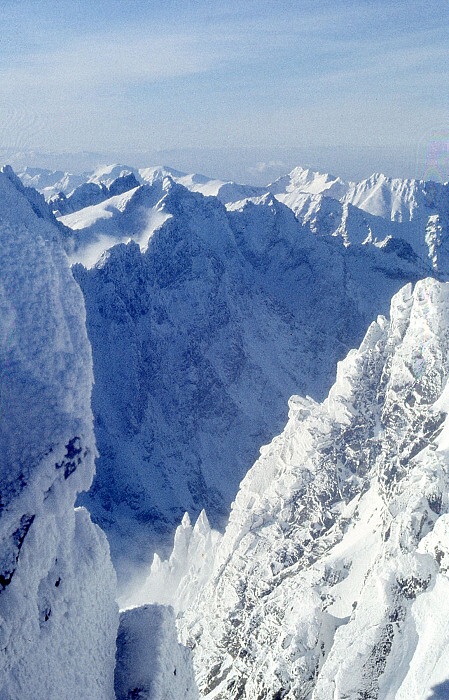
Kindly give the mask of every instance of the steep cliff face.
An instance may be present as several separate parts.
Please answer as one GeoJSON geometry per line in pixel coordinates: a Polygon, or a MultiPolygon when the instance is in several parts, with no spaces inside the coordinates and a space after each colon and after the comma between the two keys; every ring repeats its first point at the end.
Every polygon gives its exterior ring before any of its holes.
{"type": "Polygon", "coordinates": [[[322,399],[329,388],[337,360],[345,354],[349,344],[359,343],[368,322],[378,311],[387,311],[391,297],[406,280],[417,278],[423,270],[414,262],[375,248],[345,248],[339,240],[319,238],[298,223],[291,211],[270,195],[226,208],[214,198],[206,198],[167,180],[135,190],[123,212],[129,221],[146,207],[157,211],[162,222],[143,240],[139,231],[133,243],[112,247],[90,271],[78,265],[74,270],[86,299],[88,332],[93,348],[95,380],[93,404],[100,455],[95,483],[85,501],[110,538],[113,554],[120,568],[122,556],[136,560],[167,540],[187,509],[194,517],[205,507],[213,525],[222,525],[240,482],[262,445],[285,425],[287,398],[298,390],[322,399]]]}
{"type": "Polygon", "coordinates": [[[213,575],[202,594],[203,604],[187,610],[180,620],[183,637],[193,647],[199,685],[204,696],[229,700],[296,698],[326,700],[333,698],[364,699],[423,698],[446,682],[449,645],[447,627],[449,582],[447,572],[449,426],[444,416],[449,407],[446,385],[449,374],[449,286],[429,279],[402,289],[392,301],[390,322],[381,316],[370,327],[360,347],[339,364],[336,383],[323,403],[294,396],[290,402],[290,417],[284,432],[261,450],[261,456],[241,484],[224,537],[217,549],[213,575]]]}
{"type": "Polygon", "coordinates": [[[106,539],[84,509],[73,509],[77,493],[90,487],[96,454],[90,399],[92,380],[92,359],[85,326],[83,297],[71,274],[65,254],[58,243],[59,234],[50,217],[40,216],[32,197],[26,197],[8,170],[0,174],[0,315],[1,319],[0,350],[1,419],[0,438],[0,697],[10,700],[56,699],[66,697],[108,700],[112,697],[115,644],[118,616],[114,600],[115,580],[106,539]]]}

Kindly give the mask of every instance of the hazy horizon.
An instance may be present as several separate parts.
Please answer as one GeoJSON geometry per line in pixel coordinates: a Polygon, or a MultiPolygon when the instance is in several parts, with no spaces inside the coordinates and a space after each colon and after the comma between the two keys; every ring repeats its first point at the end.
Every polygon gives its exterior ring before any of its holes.
{"type": "Polygon", "coordinates": [[[346,180],[360,181],[379,171],[390,177],[423,179],[444,182],[449,179],[447,143],[429,139],[428,145],[421,145],[421,151],[393,153],[389,148],[383,152],[353,151],[347,147],[317,148],[308,154],[307,149],[191,149],[151,150],[143,152],[46,152],[35,150],[18,151],[0,147],[0,165],[10,164],[13,168],[36,167],[79,173],[92,170],[100,166],[115,163],[136,167],[166,166],[188,173],[197,173],[214,178],[257,185],[267,185],[298,166],[336,175],[346,180]],[[438,165],[436,169],[432,167],[431,144],[440,155],[432,161],[438,165]]]}
{"type": "Polygon", "coordinates": [[[225,7],[202,0],[173,0],[168,3],[138,0],[133,3],[37,0],[0,0],[2,31],[0,46],[0,145],[6,154],[39,152],[48,163],[54,153],[67,162],[128,161],[138,165],[164,164],[225,179],[264,183],[300,164],[357,180],[379,170],[391,176],[448,179],[449,117],[447,47],[449,38],[448,7],[439,0],[408,2],[342,0],[337,5],[326,0],[280,0],[276,4],[263,0],[229,1],[225,7]]]}

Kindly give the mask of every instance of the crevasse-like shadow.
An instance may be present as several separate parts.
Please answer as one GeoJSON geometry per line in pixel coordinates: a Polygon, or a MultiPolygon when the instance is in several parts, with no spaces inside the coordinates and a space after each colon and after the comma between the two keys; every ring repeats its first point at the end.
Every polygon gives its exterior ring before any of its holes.
{"type": "Polygon", "coordinates": [[[442,683],[435,686],[430,690],[432,694],[428,696],[427,700],[449,700],[449,680],[447,680],[442,683]]]}

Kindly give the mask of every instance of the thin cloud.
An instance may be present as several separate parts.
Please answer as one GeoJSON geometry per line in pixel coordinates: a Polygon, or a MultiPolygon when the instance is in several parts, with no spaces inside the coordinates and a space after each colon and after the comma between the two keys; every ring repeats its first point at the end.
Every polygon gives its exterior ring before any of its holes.
{"type": "MultiPolygon", "coordinates": [[[[419,124],[440,123],[447,107],[447,27],[438,15],[436,0],[417,3],[353,0],[330,3],[326,0],[280,0],[276,4],[267,0],[229,1],[225,7],[201,0],[190,3],[140,3],[138,12],[121,3],[119,17],[96,16],[97,22],[90,21],[100,5],[79,1],[89,15],[80,26],[62,22],[64,10],[57,20],[45,12],[45,24],[30,21],[22,44],[8,26],[1,28],[9,37],[9,49],[0,54],[0,144],[46,149],[113,150],[157,148],[224,148],[248,146],[302,146],[306,144],[410,142],[419,124]]],[[[271,158],[261,157],[260,162],[268,163],[271,158]]]]}
{"type": "Polygon", "coordinates": [[[63,85],[93,87],[127,81],[155,81],[202,72],[211,66],[212,60],[191,36],[176,34],[168,34],[161,36],[139,36],[117,33],[109,33],[72,41],[70,45],[63,49],[20,56],[8,67],[0,70],[1,81],[15,84],[15,89],[29,87],[38,83],[51,87],[63,85]]]}

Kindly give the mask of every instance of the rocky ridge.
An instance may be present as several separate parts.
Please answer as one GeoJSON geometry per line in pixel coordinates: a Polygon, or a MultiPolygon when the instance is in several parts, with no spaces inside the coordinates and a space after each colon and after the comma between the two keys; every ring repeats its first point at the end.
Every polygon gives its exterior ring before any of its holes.
{"type": "Polygon", "coordinates": [[[448,463],[447,382],[449,370],[449,286],[429,279],[406,287],[393,298],[390,321],[382,317],[371,325],[360,347],[339,364],[336,383],[323,403],[294,396],[290,401],[290,417],[284,432],[261,450],[261,456],[241,484],[224,536],[217,549],[213,573],[202,595],[203,605],[185,610],[179,621],[183,636],[193,648],[200,689],[204,697],[233,699],[242,698],[365,699],[423,697],[444,684],[449,640],[445,625],[435,621],[447,619],[447,593],[448,463]]]}
{"type": "Polygon", "coordinates": [[[373,247],[344,247],[339,239],[318,237],[299,224],[292,211],[269,195],[226,208],[215,198],[205,197],[167,179],[132,191],[125,203],[126,219],[118,211],[116,221],[136,222],[135,241],[113,246],[93,268],[73,267],[86,299],[88,332],[93,348],[96,382],[92,398],[100,453],[96,481],[85,502],[109,536],[116,563],[123,552],[138,559],[172,532],[186,509],[195,517],[205,507],[214,526],[222,526],[240,481],[255,458],[260,445],[280,430],[285,420],[287,397],[299,389],[320,399],[327,393],[336,362],[361,338],[369,320],[379,311],[387,311],[392,294],[407,280],[415,280],[429,270],[417,260],[373,247]],[[163,223],[144,235],[138,225],[143,207],[156,213],[163,223]]]}

